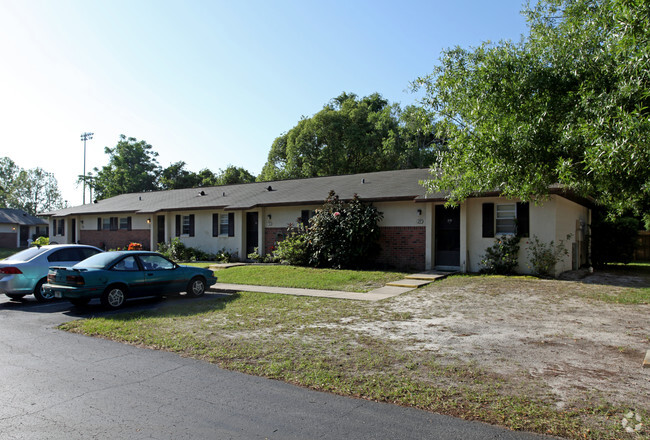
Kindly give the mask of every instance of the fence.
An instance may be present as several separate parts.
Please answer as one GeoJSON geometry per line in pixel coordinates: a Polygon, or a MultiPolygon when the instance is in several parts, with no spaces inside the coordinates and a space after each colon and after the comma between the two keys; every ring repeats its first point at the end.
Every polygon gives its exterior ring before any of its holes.
{"type": "Polygon", "coordinates": [[[634,253],[634,261],[650,261],[650,231],[638,231],[637,246],[634,253]]]}

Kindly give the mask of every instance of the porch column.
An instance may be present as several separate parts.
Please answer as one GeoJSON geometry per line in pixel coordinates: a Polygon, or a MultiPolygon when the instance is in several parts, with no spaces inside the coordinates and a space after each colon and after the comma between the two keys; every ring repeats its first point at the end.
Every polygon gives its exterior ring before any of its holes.
{"type": "Polygon", "coordinates": [[[425,219],[425,270],[432,270],[434,265],[433,259],[434,239],[435,223],[433,203],[425,203],[425,208],[426,212],[425,219]]]}
{"type": "Polygon", "coordinates": [[[467,230],[468,226],[467,215],[467,203],[463,202],[460,206],[460,271],[465,274],[468,270],[468,264],[467,259],[468,255],[467,238],[467,230]]]}

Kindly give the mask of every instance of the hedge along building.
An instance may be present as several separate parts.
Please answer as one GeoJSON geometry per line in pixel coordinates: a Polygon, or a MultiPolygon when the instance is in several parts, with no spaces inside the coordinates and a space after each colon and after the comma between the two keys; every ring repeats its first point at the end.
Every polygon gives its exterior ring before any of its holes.
{"type": "Polygon", "coordinates": [[[155,248],[157,243],[169,242],[176,236],[186,245],[212,253],[222,249],[236,253],[243,259],[257,247],[259,253],[269,253],[273,245],[284,238],[288,225],[307,220],[323,203],[331,189],[343,200],[350,200],[356,193],[362,201],[373,203],[384,215],[381,223],[381,251],[375,258],[375,263],[404,269],[425,270],[436,268],[474,272],[479,271],[481,257],[498,236],[519,233],[522,237],[518,271],[528,273],[529,246],[525,237],[535,235],[543,242],[565,240],[570,254],[557,263],[556,272],[576,268],[587,262],[585,232],[590,216],[589,204],[558,187],[552,188],[550,197],[539,205],[524,203],[499,197],[498,193],[482,195],[468,199],[456,208],[445,207],[445,194],[427,194],[420,182],[432,177],[426,168],[231,185],[201,188],[126,194],[89,204],[46,213],[51,225],[50,240],[62,243],[78,242],[107,248],[124,248],[132,241],[140,242],[145,249],[155,248]]]}

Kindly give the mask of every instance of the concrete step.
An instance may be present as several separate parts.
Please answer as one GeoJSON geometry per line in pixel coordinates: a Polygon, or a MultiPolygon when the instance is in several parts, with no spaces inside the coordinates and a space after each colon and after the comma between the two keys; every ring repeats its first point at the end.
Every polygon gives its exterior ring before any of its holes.
{"type": "Polygon", "coordinates": [[[430,283],[434,280],[407,279],[398,281],[390,282],[386,284],[387,286],[400,287],[405,287],[416,288],[430,283]]]}

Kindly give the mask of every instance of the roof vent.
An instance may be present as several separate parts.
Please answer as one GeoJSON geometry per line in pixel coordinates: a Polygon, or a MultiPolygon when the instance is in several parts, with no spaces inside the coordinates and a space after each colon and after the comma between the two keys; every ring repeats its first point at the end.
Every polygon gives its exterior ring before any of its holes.
{"type": "Polygon", "coordinates": [[[97,204],[98,202],[98,200],[94,200],[93,203],[97,204]]]}
{"type": "Polygon", "coordinates": [[[142,199],[140,195],[139,198],[140,202],[142,199]]]}
{"type": "Polygon", "coordinates": [[[226,193],[224,192],[222,192],[222,196],[225,197],[226,195],[226,193]]]}
{"type": "Polygon", "coordinates": [[[267,188],[266,187],[267,191],[273,191],[272,185],[271,187],[270,184],[267,188]]]}
{"type": "Polygon", "coordinates": [[[200,197],[201,196],[205,196],[206,195],[205,190],[204,192],[203,190],[199,192],[200,197]]]}
{"type": "Polygon", "coordinates": [[[361,180],[361,184],[365,184],[365,178],[362,178],[361,180]]]}

